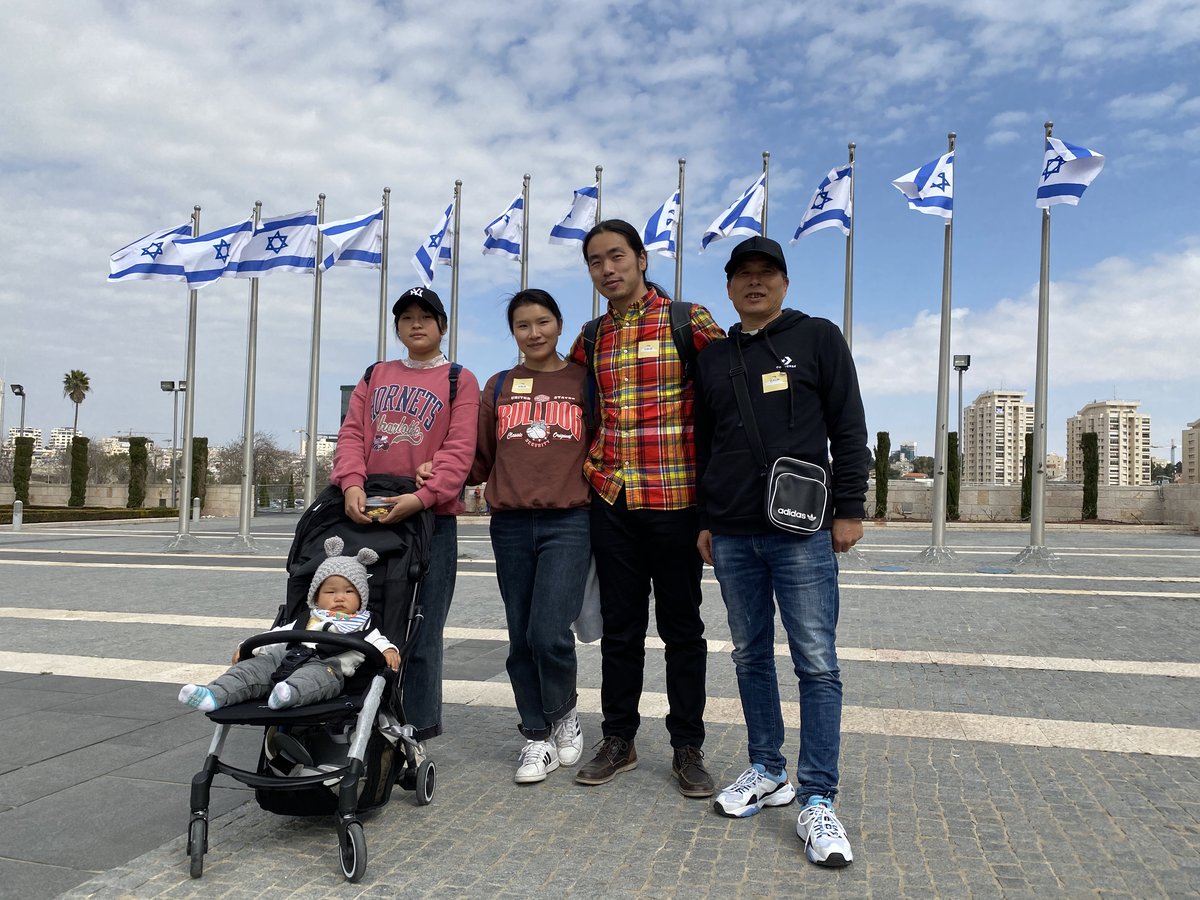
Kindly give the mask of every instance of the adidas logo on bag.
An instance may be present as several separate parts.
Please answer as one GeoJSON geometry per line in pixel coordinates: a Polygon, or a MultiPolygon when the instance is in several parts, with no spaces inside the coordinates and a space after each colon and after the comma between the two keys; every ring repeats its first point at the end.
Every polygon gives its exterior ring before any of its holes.
{"type": "Polygon", "coordinates": [[[796,519],[801,519],[813,522],[817,522],[817,517],[813,514],[803,512],[788,508],[780,508],[776,510],[776,514],[796,519]]]}

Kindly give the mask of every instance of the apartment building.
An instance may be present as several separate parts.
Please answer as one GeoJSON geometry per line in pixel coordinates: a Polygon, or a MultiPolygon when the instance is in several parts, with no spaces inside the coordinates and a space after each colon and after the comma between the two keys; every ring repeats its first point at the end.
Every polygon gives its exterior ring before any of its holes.
{"type": "Polygon", "coordinates": [[[1151,483],[1151,451],[1150,416],[1139,413],[1139,401],[1106,400],[1093,402],[1085,406],[1067,422],[1067,474],[1069,482],[1083,482],[1083,457],[1080,442],[1083,434],[1093,432],[1097,434],[1099,453],[1099,483],[1106,485],[1138,485],[1151,483]]]}
{"type": "Polygon", "coordinates": [[[1200,418],[1188,424],[1182,435],[1181,446],[1182,478],[1185,483],[1200,483],[1200,418]]]}
{"type": "Polygon", "coordinates": [[[979,394],[973,403],[963,410],[963,481],[967,483],[984,483],[1007,484],[1020,482],[1023,472],[1024,436],[1033,430],[1033,405],[1025,402],[1025,391],[992,390],[979,394]]]}

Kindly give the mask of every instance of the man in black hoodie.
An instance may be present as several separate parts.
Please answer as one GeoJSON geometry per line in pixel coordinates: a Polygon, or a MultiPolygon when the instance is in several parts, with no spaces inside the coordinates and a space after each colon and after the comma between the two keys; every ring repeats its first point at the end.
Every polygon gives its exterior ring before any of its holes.
{"type": "Polygon", "coordinates": [[[714,568],[728,612],[740,696],[747,727],[750,768],[715,798],[714,810],[729,817],[749,817],[767,806],[787,806],[798,793],[804,804],[796,826],[809,860],[823,866],[845,866],[853,860],[850,844],[832,806],[838,785],[842,689],[835,647],[839,601],[835,552],[847,552],[862,536],[869,455],[863,407],[850,350],[834,323],[782,307],[788,286],[786,259],[778,242],[755,236],[736,245],[726,266],[728,294],[740,318],[725,341],[712,344],[699,354],[696,383],[696,429],[701,531],[697,548],[714,568]],[[819,529],[808,535],[781,530],[767,520],[765,509],[767,474],[754,451],[736,399],[734,377],[743,368],[747,391],[768,466],[783,455],[822,467],[829,493],[819,529]],[[782,752],[785,736],[774,657],[774,624],[776,603],[785,629],[800,690],[800,747],[792,784],[782,752]]]}

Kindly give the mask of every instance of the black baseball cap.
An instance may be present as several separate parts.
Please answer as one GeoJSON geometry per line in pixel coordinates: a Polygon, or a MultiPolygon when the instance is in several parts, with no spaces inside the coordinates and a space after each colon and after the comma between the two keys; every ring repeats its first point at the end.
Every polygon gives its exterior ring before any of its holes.
{"type": "Polygon", "coordinates": [[[739,243],[733,250],[729,260],[725,266],[725,272],[728,279],[748,256],[756,255],[765,256],[786,276],[787,272],[787,266],[783,251],[779,243],[774,240],[760,236],[753,236],[739,243]]]}
{"type": "Polygon", "coordinates": [[[392,307],[393,316],[398,318],[401,313],[410,305],[417,304],[436,316],[445,319],[447,315],[443,304],[437,293],[430,288],[418,286],[409,289],[401,295],[392,307]]]}

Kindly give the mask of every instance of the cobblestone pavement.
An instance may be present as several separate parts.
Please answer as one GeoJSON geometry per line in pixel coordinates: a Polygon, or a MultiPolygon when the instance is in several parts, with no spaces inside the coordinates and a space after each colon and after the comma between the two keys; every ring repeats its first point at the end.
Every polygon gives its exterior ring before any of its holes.
{"type": "MultiPolygon", "coordinates": [[[[666,732],[662,651],[653,640],[648,650],[638,768],[599,788],[579,787],[565,768],[540,785],[515,785],[516,716],[504,668],[504,621],[484,522],[465,518],[460,525],[460,577],[447,631],[445,735],[429,745],[440,770],[434,803],[421,808],[402,790],[364,823],[370,864],[361,884],[346,884],[339,873],[332,822],[266,814],[238,787],[218,790],[203,879],[190,880],[184,853],[188,782],[202,762],[212,728],[173,700],[179,683],[216,672],[237,640],[267,623],[282,592],[282,564],[295,518],[256,519],[257,555],[226,553],[235,522],[208,519],[195,527],[202,547],[191,554],[163,554],[173,524],[0,529],[0,844],[0,897],[465,896],[764,897],[1191,897],[1200,893],[1200,536],[1149,530],[1049,530],[1059,563],[1049,575],[1011,570],[1027,534],[1013,528],[949,528],[957,560],[938,571],[917,567],[915,554],[928,544],[929,527],[868,527],[862,557],[843,562],[839,640],[846,697],[838,811],[854,844],[855,864],[841,871],[808,865],[794,830],[797,807],[769,809],[748,820],[728,820],[674,790],[666,732]]],[[[745,739],[719,590],[707,571],[704,610],[710,640],[706,756],[718,781],[729,782],[745,767],[745,739]]],[[[588,744],[599,738],[599,646],[580,645],[581,718],[588,744]]],[[[792,756],[796,753],[797,690],[787,655],[778,656],[792,756]]],[[[257,734],[247,732],[232,749],[245,759],[256,753],[257,734]]]]}

